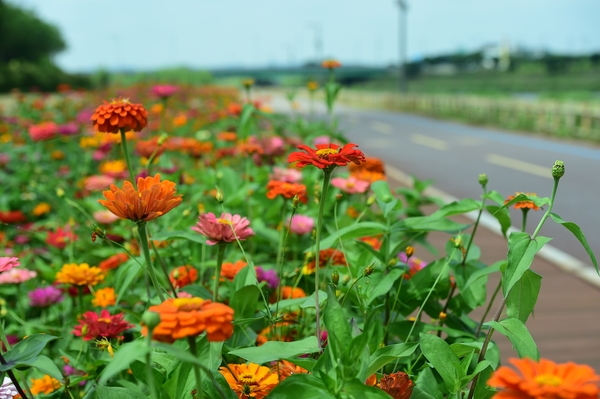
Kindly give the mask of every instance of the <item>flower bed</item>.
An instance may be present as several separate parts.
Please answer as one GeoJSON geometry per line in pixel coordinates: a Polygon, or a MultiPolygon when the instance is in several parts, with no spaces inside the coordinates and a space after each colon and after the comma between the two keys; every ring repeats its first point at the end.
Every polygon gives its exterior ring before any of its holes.
{"type": "Polygon", "coordinates": [[[335,84],[333,62],[326,88],[329,122],[311,122],[270,113],[266,106],[252,101],[252,81],[245,81],[246,99],[240,100],[235,90],[212,87],[141,86],[113,93],[65,93],[57,97],[17,97],[16,111],[0,122],[0,176],[3,192],[0,202],[0,276],[2,353],[0,371],[6,372],[0,397],[135,398],[492,398],[598,398],[600,378],[587,365],[557,364],[541,357],[525,323],[535,307],[541,278],[529,269],[536,253],[549,239],[538,234],[543,223],[550,218],[571,230],[597,262],[578,227],[551,212],[564,165],[559,160],[547,171],[555,178],[550,199],[519,193],[508,199],[488,188],[487,176],[481,175],[482,199],[443,204],[428,216],[421,209],[433,201],[422,194],[423,185],[392,190],[386,181],[385,166],[379,159],[365,157],[358,143],[347,143],[336,129],[332,110],[340,88],[335,84]],[[493,213],[505,233],[511,224],[508,206],[523,209],[522,232],[509,235],[507,259],[492,265],[483,264],[473,238],[479,226],[459,224],[448,218],[473,211],[493,213]],[[489,303],[487,278],[494,273],[503,275],[496,293],[504,297],[501,308],[474,320],[469,314],[489,303]],[[447,232],[448,243],[438,259],[429,263],[419,260],[431,231],[447,232]],[[500,365],[499,351],[491,339],[494,330],[509,337],[521,359],[514,359],[514,368],[500,365]],[[541,208],[546,213],[537,227],[526,226],[527,212],[541,208]]]}

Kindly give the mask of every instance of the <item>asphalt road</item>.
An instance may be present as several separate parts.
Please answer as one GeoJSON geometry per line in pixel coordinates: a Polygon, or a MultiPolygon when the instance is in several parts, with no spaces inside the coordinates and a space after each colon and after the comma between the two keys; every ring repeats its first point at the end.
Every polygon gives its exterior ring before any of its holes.
{"type": "MultiPolygon", "coordinates": [[[[497,191],[506,197],[518,191],[537,193],[540,197],[550,197],[553,183],[551,168],[555,160],[565,161],[566,175],[561,179],[553,211],[565,220],[577,223],[582,229],[593,251],[600,256],[600,212],[597,207],[600,201],[600,147],[584,143],[569,143],[548,138],[507,132],[488,128],[475,127],[406,114],[379,111],[346,109],[337,113],[341,128],[349,139],[357,144],[366,153],[381,158],[388,164],[420,179],[432,179],[434,186],[458,198],[470,197],[478,199],[482,192],[478,180],[479,173],[486,173],[489,178],[488,189],[497,191]]],[[[589,265],[591,261],[580,243],[563,227],[548,219],[540,234],[553,238],[550,244],[589,265]]],[[[532,233],[544,212],[528,212],[528,231],[532,233]]],[[[513,226],[521,226],[521,211],[511,210],[513,226]]]]}

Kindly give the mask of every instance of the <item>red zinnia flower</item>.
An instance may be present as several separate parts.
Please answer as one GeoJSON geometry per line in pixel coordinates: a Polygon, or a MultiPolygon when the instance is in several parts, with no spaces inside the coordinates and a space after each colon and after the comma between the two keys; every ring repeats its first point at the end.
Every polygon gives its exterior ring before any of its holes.
{"type": "Polygon", "coordinates": [[[27,221],[26,217],[22,211],[0,211],[0,223],[13,224],[21,223],[27,221]]]}
{"type": "Polygon", "coordinates": [[[336,144],[316,144],[316,150],[304,145],[299,145],[297,148],[306,152],[293,152],[288,157],[288,162],[297,162],[296,165],[299,169],[307,165],[312,165],[321,169],[326,169],[333,168],[337,166],[345,166],[349,163],[359,164],[365,161],[365,157],[362,151],[353,148],[358,146],[353,143],[349,143],[342,147],[336,144]]]}
{"type": "Polygon", "coordinates": [[[69,242],[77,240],[79,237],[72,232],[68,230],[61,227],[58,227],[55,232],[49,231],[46,238],[46,243],[49,245],[59,249],[64,249],[69,242]]]}
{"type": "Polygon", "coordinates": [[[135,326],[123,320],[124,313],[113,315],[112,316],[108,310],[102,310],[100,314],[90,311],[84,313],[82,319],[78,320],[80,324],[74,328],[73,333],[77,336],[83,336],[84,341],[103,338],[120,338],[120,334],[135,326]]]}
{"type": "Polygon", "coordinates": [[[147,124],[147,119],[148,113],[142,105],[131,103],[128,99],[118,98],[113,100],[109,103],[107,102],[97,107],[90,119],[97,131],[108,133],[119,133],[119,131],[127,132],[132,130],[138,132],[142,130],[147,124]]]}

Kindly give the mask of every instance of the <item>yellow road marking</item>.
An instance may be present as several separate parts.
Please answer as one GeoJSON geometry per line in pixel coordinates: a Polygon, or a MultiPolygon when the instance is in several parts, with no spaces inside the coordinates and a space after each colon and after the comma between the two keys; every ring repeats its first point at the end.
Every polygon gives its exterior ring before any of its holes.
{"type": "Polygon", "coordinates": [[[370,128],[375,131],[386,135],[391,135],[393,128],[391,125],[383,123],[378,121],[375,121],[370,124],[370,128]]]}
{"type": "Polygon", "coordinates": [[[413,134],[411,137],[411,141],[414,143],[419,144],[424,146],[442,151],[448,150],[448,143],[442,140],[430,137],[425,135],[419,134],[413,134]]]}
{"type": "Polygon", "coordinates": [[[489,163],[501,166],[515,170],[551,179],[551,168],[541,166],[527,162],[495,154],[487,154],[485,159],[489,163]]]}

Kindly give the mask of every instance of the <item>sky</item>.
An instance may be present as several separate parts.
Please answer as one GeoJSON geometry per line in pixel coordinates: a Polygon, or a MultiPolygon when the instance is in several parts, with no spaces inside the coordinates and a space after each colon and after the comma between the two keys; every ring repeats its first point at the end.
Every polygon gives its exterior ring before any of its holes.
{"type": "MultiPolygon", "coordinates": [[[[41,18],[58,26],[67,42],[68,49],[55,57],[58,65],[71,72],[87,72],[100,68],[149,70],[167,67],[185,66],[199,68],[290,66],[331,56],[347,64],[382,66],[399,62],[400,12],[396,0],[8,0],[13,3],[35,11],[41,18]],[[318,37],[322,45],[315,46],[318,37]]],[[[523,46],[535,50],[547,50],[560,53],[600,52],[600,0],[407,0],[407,54],[411,61],[428,55],[460,51],[470,51],[491,43],[509,43],[510,47],[523,46]]]]}

